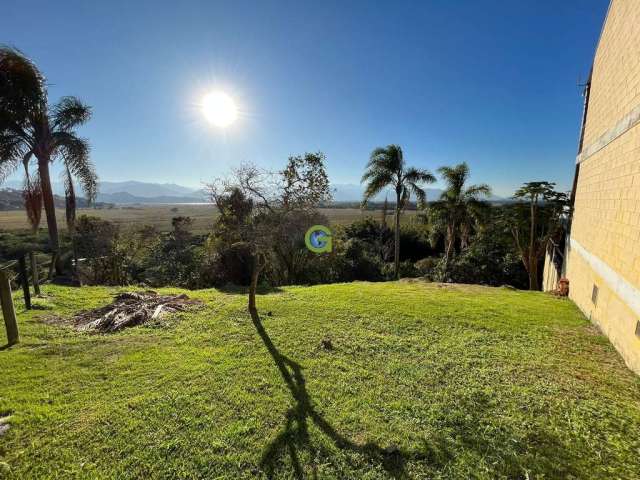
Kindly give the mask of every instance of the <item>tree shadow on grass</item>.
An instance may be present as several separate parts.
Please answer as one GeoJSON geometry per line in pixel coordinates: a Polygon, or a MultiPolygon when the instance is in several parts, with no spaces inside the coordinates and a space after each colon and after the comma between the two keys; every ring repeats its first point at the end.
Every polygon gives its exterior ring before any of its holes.
{"type": "MultiPolygon", "coordinates": [[[[334,429],[315,408],[307,391],[301,366],[278,351],[263,326],[257,313],[251,313],[253,324],[274,361],[295,402],[295,406],[287,411],[285,428],[272,440],[263,453],[260,465],[269,478],[273,478],[281,458],[289,454],[295,478],[300,479],[304,478],[304,470],[298,453],[305,450],[311,450],[312,446],[308,430],[310,422],[318,428],[340,449],[355,452],[368,458],[371,464],[380,464],[388,474],[395,478],[407,478],[404,462],[408,454],[395,447],[385,449],[374,443],[358,444],[345,437],[334,429]]],[[[313,478],[318,477],[314,466],[313,478]]]]}
{"type": "MultiPolygon", "coordinates": [[[[268,445],[262,455],[260,466],[268,478],[273,478],[279,469],[283,468],[282,459],[289,455],[294,478],[299,479],[306,478],[300,454],[304,452],[315,453],[309,431],[309,426],[314,425],[339,449],[361,455],[369,466],[380,465],[392,478],[409,478],[404,463],[409,460],[421,462],[430,468],[442,472],[460,453],[460,448],[474,454],[479,458],[485,458],[493,453],[487,444],[486,433],[477,427],[490,415],[488,398],[476,398],[465,408],[466,414],[444,419],[449,436],[460,441],[457,448],[447,439],[445,434],[432,436],[424,441],[418,450],[406,451],[393,446],[384,448],[374,443],[358,444],[339,433],[316,409],[307,389],[301,366],[278,351],[261,322],[257,313],[252,313],[252,322],[279,371],[293,398],[295,405],[287,411],[285,427],[268,445]]],[[[550,478],[581,478],[585,476],[573,459],[567,458],[566,447],[557,435],[542,428],[537,428],[528,433],[519,450],[506,444],[514,437],[514,432],[504,431],[505,450],[495,458],[503,457],[499,463],[494,465],[496,475],[511,478],[522,477],[530,466],[548,474],[550,478]],[[536,445],[535,452],[528,451],[530,445],[536,445]]],[[[317,478],[318,473],[314,464],[310,477],[317,478]]]]}

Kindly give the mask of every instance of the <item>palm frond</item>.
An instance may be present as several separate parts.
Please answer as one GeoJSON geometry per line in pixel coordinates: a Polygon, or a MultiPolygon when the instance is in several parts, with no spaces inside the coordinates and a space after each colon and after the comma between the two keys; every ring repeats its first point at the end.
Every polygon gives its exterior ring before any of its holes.
{"type": "Polygon", "coordinates": [[[34,63],[25,55],[17,49],[6,46],[0,46],[0,111],[4,112],[12,117],[12,121],[19,123],[28,119],[36,112],[41,112],[46,109],[47,99],[47,91],[44,77],[34,63]]]}
{"type": "Polygon", "coordinates": [[[426,191],[416,183],[408,181],[406,184],[407,190],[408,190],[415,195],[417,201],[417,205],[419,209],[423,208],[425,206],[427,199],[426,191]]]}
{"type": "Polygon", "coordinates": [[[0,183],[2,183],[8,176],[14,172],[23,161],[25,154],[25,145],[21,138],[14,133],[7,130],[1,131],[0,129],[0,183]]]}
{"type": "Polygon", "coordinates": [[[20,164],[20,159],[16,156],[9,156],[4,159],[0,157],[0,184],[2,184],[11,174],[15,172],[20,164]]]}
{"type": "Polygon", "coordinates": [[[447,187],[446,188],[442,195],[443,198],[456,199],[462,195],[464,186],[469,176],[469,166],[464,162],[453,167],[445,166],[439,168],[438,171],[442,177],[447,187]]]}
{"type": "Polygon", "coordinates": [[[412,193],[416,196],[418,208],[422,208],[426,205],[427,199],[426,191],[421,186],[421,184],[434,183],[436,180],[435,176],[428,171],[423,169],[418,169],[414,167],[410,167],[404,175],[404,181],[412,193]]]}
{"type": "Polygon", "coordinates": [[[391,172],[381,171],[377,171],[375,176],[369,177],[367,185],[366,185],[363,199],[363,203],[365,203],[379,193],[385,188],[393,184],[393,175],[391,172]]]}
{"type": "Polygon", "coordinates": [[[410,167],[404,175],[406,181],[419,184],[420,183],[430,184],[436,182],[436,177],[432,173],[427,170],[423,169],[418,169],[414,167],[410,167]]]}
{"type": "Polygon", "coordinates": [[[465,197],[470,198],[476,198],[480,196],[484,196],[487,197],[491,195],[492,191],[491,187],[486,184],[481,184],[477,185],[473,185],[469,187],[465,190],[465,197]]]}
{"type": "Polygon", "coordinates": [[[77,178],[84,193],[89,203],[94,200],[97,193],[97,176],[94,166],[89,157],[90,149],[87,140],[78,137],[74,134],[63,132],[55,132],[52,136],[54,140],[56,148],[56,153],[60,154],[66,167],[73,177],[77,178]]]}
{"type": "Polygon", "coordinates": [[[391,144],[385,147],[379,147],[373,150],[370,156],[365,172],[362,177],[361,183],[366,183],[365,191],[363,199],[363,204],[379,193],[386,187],[391,186],[395,188],[401,188],[402,173],[404,166],[403,154],[400,146],[391,144]]]}
{"type": "Polygon", "coordinates": [[[76,216],[76,198],[72,175],[68,165],[65,165],[65,177],[64,181],[65,189],[65,210],[67,226],[70,232],[74,231],[76,216]]]}
{"type": "Polygon", "coordinates": [[[374,168],[386,170],[393,172],[401,172],[404,166],[403,152],[400,146],[391,144],[386,147],[379,147],[373,150],[366,168],[369,169],[374,168]]]}
{"type": "Polygon", "coordinates": [[[83,103],[76,97],[67,96],[62,98],[53,108],[51,113],[53,130],[59,130],[66,131],[83,124],[91,118],[91,108],[83,103]]]}
{"type": "Polygon", "coordinates": [[[23,189],[23,194],[24,204],[28,220],[34,232],[38,229],[42,217],[43,199],[43,195],[39,176],[37,176],[35,180],[31,180],[27,169],[25,173],[25,181],[23,189]]]}

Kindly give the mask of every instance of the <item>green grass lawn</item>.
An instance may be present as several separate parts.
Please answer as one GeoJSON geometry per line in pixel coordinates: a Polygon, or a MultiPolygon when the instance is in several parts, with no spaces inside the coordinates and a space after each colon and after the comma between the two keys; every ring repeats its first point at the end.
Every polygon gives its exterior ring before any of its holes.
{"type": "Polygon", "coordinates": [[[204,307],[162,327],[138,327],[110,335],[82,334],[42,320],[55,314],[64,315],[107,303],[116,289],[45,287],[46,298],[36,300],[41,310],[19,311],[22,344],[0,352],[0,415],[11,414],[9,431],[0,438],[0,478],[203,478],[452,478],[637,479],[640,475],[640,379],[627,370],[611,344],[588,323],[571,302],[540,293],[468,286],[442,286],[417,282],[389,282],[287,288],[258,298],[263,324],[254,324],[245,310],[245,296],[209,290],[188,293],[205,301],[204,307]],[[320,346],[325,337],[332,341],[333,351],[320,346]]]}

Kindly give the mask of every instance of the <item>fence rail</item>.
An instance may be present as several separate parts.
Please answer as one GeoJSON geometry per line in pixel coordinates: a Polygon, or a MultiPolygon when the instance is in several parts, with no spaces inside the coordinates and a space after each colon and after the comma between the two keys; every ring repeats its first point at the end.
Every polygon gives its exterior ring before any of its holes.
{"type": "MultiPolygon", "coordinates": [[[[16,260],[12,260],[0,265],[0,302],[6,330],[8,345],[13,345],[19,341],[19,334],[12,293],[11,288],[11,282],[18,277],[22,289],[25,308],[28,310],[32,308],[31,298],[30,283],[33,287],[35,296],[40,295],[40,279],[38,259],[36,252],[31,251],[27,254],[20,255],[16,260]]],[[[46,262],[40,265],[46,265],[46,262]]]]}

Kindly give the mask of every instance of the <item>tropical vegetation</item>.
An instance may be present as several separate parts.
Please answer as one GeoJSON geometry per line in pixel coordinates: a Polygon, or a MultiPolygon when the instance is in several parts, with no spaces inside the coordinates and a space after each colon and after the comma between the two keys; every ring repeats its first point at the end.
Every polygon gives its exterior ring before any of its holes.
{"type": "Polygon", "coordinates": [[[446,188],[438,200],[430,204],[429,212],[432,225],[432,233],[443,235],[445,240],[444,259],[447,263],[454,254],[457,245],[459,251],[464,251],[469,247],[472,235],[484,223],[489,204],[481,199],[491,194],[491,188],[487,184],[466,186],[471,171],[465,162],[452,167],[444,166],[438,169],[446,188]]]}
{"type": "Polygon", "coordinates": [[[50,172],[50,164],[58,159],[64,165],[67,207],[67,219],[71,224],[75,217],[75,192],[73,184],[74,178],[79,181],[89,202],[94,198],[97,186],[97,177],[94,167],[89,158],[89,143],[77,134],[76,128],[88,121],[91,115],[91,109],[75,97],[64,97],[55,104],[49,104],[45,78],[34,63],[18,50],[0,46],[0,182],[20,166],[24,167],[25,185],[25,208],[34,228],[39,225],[41,208],[44,204],[51,249],[56,258],[59,252],[59,237],[50,172]],[[32,159],[36,159],[36,173],[32,174],[30,170],[32,159]]]}
{"type": "Polygon", "coordinates": [[[363,205],[389,186],[396,196],[394,220],[394,277],[399,278],[400,252],[400,215],[410,199],[412,194],[416,197],[419,205],[424,206],[427,200],[425,191],[422,186],[427,183],[433,183],[437,180],[429,171],[407,166],[404,159],[402,148],[398,145],[389,145],[385,147],[380,147],[373,150],[361,181],[366,184],[363,201],[363,205]]]}

